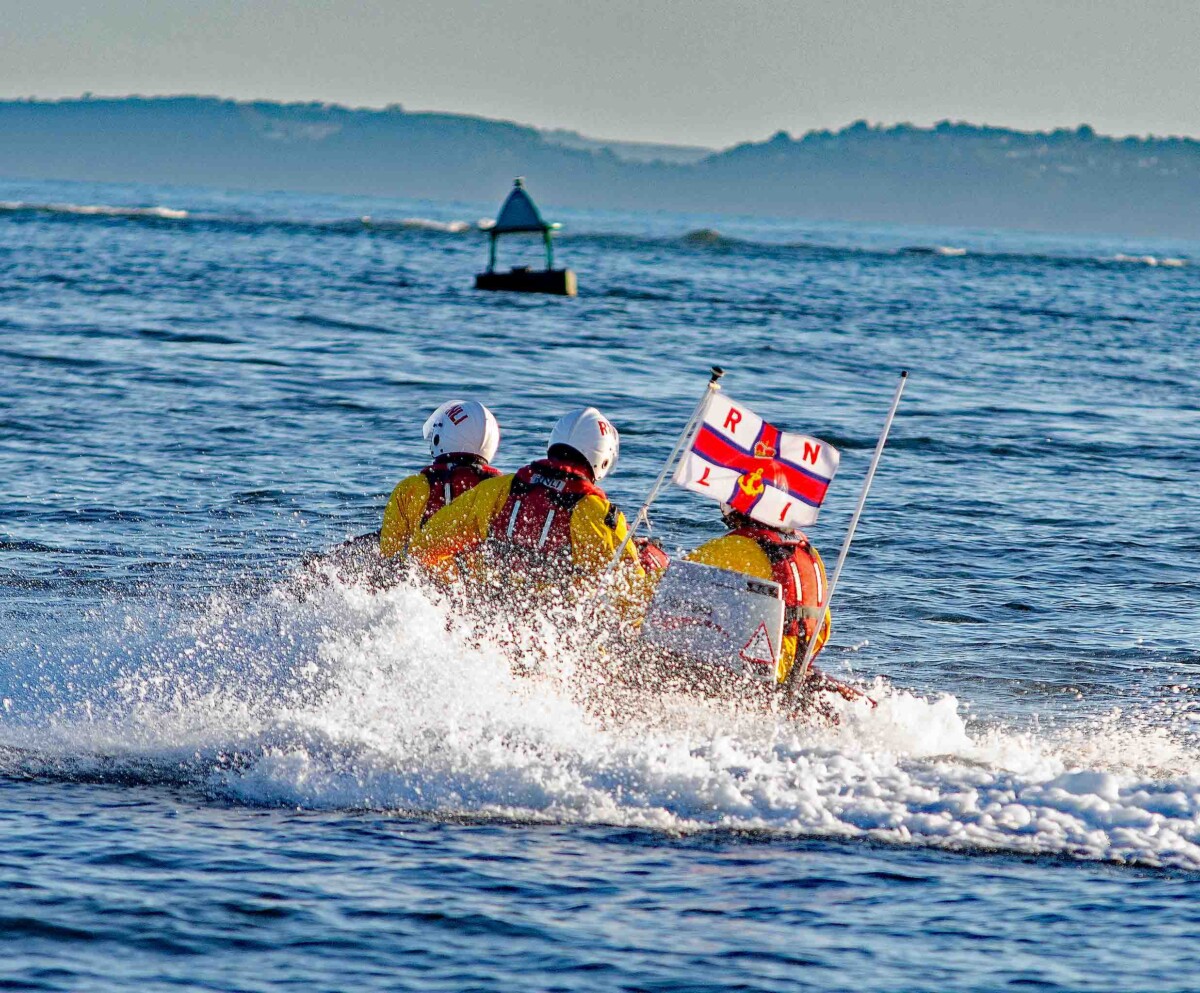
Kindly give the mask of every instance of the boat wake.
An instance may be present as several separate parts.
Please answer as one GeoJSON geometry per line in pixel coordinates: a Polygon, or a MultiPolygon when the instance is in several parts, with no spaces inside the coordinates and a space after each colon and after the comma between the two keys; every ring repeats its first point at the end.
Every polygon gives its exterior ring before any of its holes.
{"type": "Polygon", "coordinates": [[[1020,733],[965,716],[966,708],[950,694],[930,700],[879,681],[877,710],[843,702],[837,726],[797,725],[766,713],[734,712],[719,702],[650,694],[617,716],[580,703],[572,688],[590,653],[547,630],[461,632],[448,623],[446,607],[412,585],[380,593],[334,581],[307,587],[299,599],[288,583],[249,603],[234,595],[216,596],[200,609],[127,600],[88,622],[87,630],[24,644],[0,676],[0,775],[179,786],[228,802],[333,810],[383,810],[421,817],[618,825],[674,832],[718,831],[855,839],[967,851],[1006,851],[1200,870],[1200,749],[1176,730],[1182,714],[1167,712],[1086,719],[1051,733],[1020,733]],[[502,644],[516,636],[549,645],[547,673],[536,680],[513,675],[502,644]]]}

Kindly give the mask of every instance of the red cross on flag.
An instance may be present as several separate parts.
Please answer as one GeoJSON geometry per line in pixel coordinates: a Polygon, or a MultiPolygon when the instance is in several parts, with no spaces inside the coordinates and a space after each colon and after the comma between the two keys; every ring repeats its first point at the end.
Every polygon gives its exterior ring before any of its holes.
{"type": "Polygon", "coordinates": [[[709,397],[691,447],[684,454],[673,478],[677,485],[730,505],[757,521],[777,528],[796,529],[815,523],[819,509],[838,466],[840,455],[835,448],[813,437],[780,431],[719,391],[709,397]]]}

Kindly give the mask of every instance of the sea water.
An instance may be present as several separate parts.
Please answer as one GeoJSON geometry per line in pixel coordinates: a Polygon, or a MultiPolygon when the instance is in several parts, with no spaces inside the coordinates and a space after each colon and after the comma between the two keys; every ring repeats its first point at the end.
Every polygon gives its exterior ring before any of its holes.
{"type": "MultiPolygon", "coordinates": [[[[495,206],[54,183],[0,183],[0,878],[0,985],[45,990],[634,990],[1197,989],[1200,922],[1200,582],[1200,244],[813,224],[789,220],[559,211],[558,260],[579,272],[578,299],[479,293],[470,287],[487,254],[479,223],[495,206]],[[842,467],[811,538],[833,562],[900,370],[911,380],[839,590],[825,668],[869,686],[878,709],[845,706],[838,726],[802,726],[700,700],[650,698],[601,717],[555,680],[522,680],[489,640],[462,636],[436,596],[409,584],[378,595],[348,582],[296,586],[299,560],[376,526],[391,485],[424,463],[419,428],[432,407],[456,396],[485,400],[501,421],[503,469],[537,456],[561,412],[594,403],[621,429],[621,462],[605,486],[628,511],[637,507],[717,363],[726,367],[725,390],[779,426],[818,435],[843,450],[842,467]]],[[[654,533],[673,551],[718,533],[717,506],[672,490],[653,508],[654,533]]],[[[542,631],[564,670],[580,657],[567,632],[542,631]]],[[[501,262],[538,262],[540,245],[509,240],[501,262]]]]}

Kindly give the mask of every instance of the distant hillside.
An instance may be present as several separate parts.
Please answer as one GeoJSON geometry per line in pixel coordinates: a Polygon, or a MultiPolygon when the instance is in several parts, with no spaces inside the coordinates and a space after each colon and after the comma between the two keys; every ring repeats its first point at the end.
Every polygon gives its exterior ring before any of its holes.
{"type": "Polygon", "coordinates": [[[599,142],[570,132],[547,132],[511,123],[455,114],[409,113],[397,106],[381,110],[355,110],[327,104],[244,103],[203,97],[130,98],[0,102],[0,177],[156,183],[496,201],[517,174],[533,177],[544,205],[741,213],[832,220],[996,227],[1200,238],[1200,142],[1190,139],[1117,139],[1096,135],[1089,127],[1040,134],[946,122],[933,128],[870,127],[861,121],[839,131],[816,131],[795,139],[783,133],[706,156],[701,148],[599,142]]]}
{"type": "Polygon", "coordinates": [[[701,189],[724,189],[725,210],[757,211],[772,200],[787,204],[787,213],[832,219],[999,227],[1051,231],[1105,232],[1200,238],[1200,141],[1181,138],[1114,138],[1097,135],[1089,126],[1043,133],[944,122],[930,129],[902,125],[877,129],[859,121],[839,132],[816,131],[795,140],[781,132],[766,142],[738,146],[699,164],[701,189]]]}
{"type": "Polygon", "coordinates": [[[715,149],[700,146],[663,144],[647,142],[615,141],[589,138],[574,131],[557,129],[540,132],[549,143],[572,149],[594,151],[610,151],[620,159],[630,162],[647,163],[659,162],[674,164],[692,164],[714,153],[715,149]]]}

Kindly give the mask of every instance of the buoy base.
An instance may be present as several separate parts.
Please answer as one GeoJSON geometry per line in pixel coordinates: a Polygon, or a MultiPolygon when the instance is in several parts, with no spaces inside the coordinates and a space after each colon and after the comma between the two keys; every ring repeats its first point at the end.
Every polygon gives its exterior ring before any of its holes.
{"type": "Polygon", "coordinates": [[[515,268],[507,272],[486,272],[476,275],[475,288],[482,290],[523,292],[573,296],[577,295],[577,284],[576,275],[571,269],[551,270],[531,270],[527,268],[515,268]]]}

